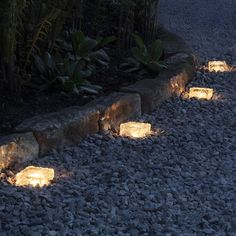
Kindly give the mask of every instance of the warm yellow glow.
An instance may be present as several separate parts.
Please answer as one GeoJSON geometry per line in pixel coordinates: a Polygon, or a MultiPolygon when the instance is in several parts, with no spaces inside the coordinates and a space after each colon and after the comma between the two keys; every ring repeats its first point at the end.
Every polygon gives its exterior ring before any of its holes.
{"type": "Polygon", "coordinates": [[[128,122],[120,125],[120,134],[121,136],[125,136],[137,138],[141,138],[145,137],[150,134],[151,134],[151,124],[147,123],[135,122],[128,122]]]}
{"type": "Polygon", "coordinates": [[[34,187],[38,186],[41,187],[49,185],[52,180],[54,179],[54,170],[49,168],[36,167],[32,166],[29,166],[23,170],[16,175],[15,180],[16,178],[16,183],[14,183],[18,186],[26,186],[30,185],[34,187]]]}
{"type": "Polygon", "coordinates": [[[210,100],[213,96],[213,89],[209,88],[208,88],[193,87],[189,89],[189,98],[193,98],[204,99],[210,100]]]}
{"type": "Polygon", "coordinates": [[[230,71],[230,67],[231,66],[227,65],[226,61],[209,61],[208,64],[208,70],[211,72],[225,72],[230,71]]]}

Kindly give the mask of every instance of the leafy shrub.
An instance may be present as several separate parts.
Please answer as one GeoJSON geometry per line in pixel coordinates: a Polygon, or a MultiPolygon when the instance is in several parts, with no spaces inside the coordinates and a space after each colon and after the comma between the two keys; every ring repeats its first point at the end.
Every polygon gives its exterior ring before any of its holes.
{"type": "Polygon", "coordinates": [[[116,39],[114,36],[104,37],[106,38],[100,37],[95,40],[96,39],[91,39],[91,38],[84,35],[82,31],[78,31],[72,35],[72,46],[74,50],[74,56],[76,60],[81,61],[79,62],[85,64],[85,66],[90,67],[93,72],[96,65],[101,65],[107,67],[110,60],[109,56],[107,54],[103,48],[108,44],[112,42],[116,39]]]}
{"type": "Polygon", "coordinates": [[[66,59],[62,62],[56,63],[48,51],[46,54],[41,57],[35,55],[34,60],[35,67],[41,79],[41,83],[40,90],[44,90],[50,87],[59,88],[57,89],[63,90],[67,92],[72,92],[79,93],[79,89],[83,84],[85,89],[89,84],[87,80],[92,74],[90,71],[83,70],[84,65],[80,64],[79,61],[74,61],[66,59]]]}
{"type": "Polygon", "coordinates": [[[132,56],[126,59],[127,63],[123,63],[121,66],[126,69],[124,70],[127,72],[135,72],[139,71],[142,74],[149,72],[158,72],[166,67],[161,60],[161,59],[163,55],[163,51],[162,44],[160,40],[156,40],[149,45],[147,46],[145,45],[143,40],[140,36],[136,35],[134,35],[134,39],[137,47],[133,47],[131,50],[132,56]]]}
{"type": "Polygon", "coordinates": [[[80,89],[86,90],[88,92],[92,93],[96,93],[96,90],[100,89],[100,86],[94,86],[89,83],[87,79],[88,79],[95,73],[98,66],[108,67],[110,59],[109,57],[103,48],[108,44],[114,41],[115,37],[111,36],[103,38],[104,37],[100,37],[96,40],[90,38],[86,36],[80,30],[72,35],[72,43],[73,53],[67,58],[58,63],[55,62],[50,53],[47,52],[43,57],[39,57],[37,54],[34,58],[35,66],[40,75],[44,85],[40,88],[44,89],[49,87],[53,85],[58,87],[58,81],[59,83],[65,91],[73,91],[79,93],[80,89]]]}

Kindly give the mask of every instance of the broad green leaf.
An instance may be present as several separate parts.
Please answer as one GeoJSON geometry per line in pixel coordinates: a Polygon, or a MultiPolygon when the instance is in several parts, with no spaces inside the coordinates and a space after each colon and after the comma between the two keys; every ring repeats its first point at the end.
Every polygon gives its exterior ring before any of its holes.
{"type": "Polygon", "coordinates": [[[35,55],[34,58],[34,63],[37,70],[43,75],[47,74],[46,73],[46,70],[45,65],[42,59],[37,55],[35,55]]]}
{"type": "Polygon", "coordinates": [[[148,50],[148,57],[150,61],[159,61],[163,53],[163,51],[162,44],[160,40],[157,40],[155,41],[151,44],[149,45],[148,50]]]}
{"type": "Polygon", "coordinates": [[[79,94],[80,92],[80,91],[75,85],[72,91],[74,92],[72,93],[79,94]]]}
{"type": "Polygon", "coordinates": [[[120,63],[120,68],[125,68],[133,66],[129,63],[122,63],[121,65],[120,63]]]}
{"type": "Polygon", "coordinates": [[[96,59],[94,63],[105,67],[108,68],[109,67],[107,62],[99,59],[96,59]]]}
{"type": "Polygon", "coordinates": [[[147,62],[147,58],[143,55],[143,53],[140,49],[135,47],[136,48],[133,48],[131,49],[133,57],[138,61],[142,63],[146,63],[147,62]]]}
{"type": "Polygon", "coordinates": [[[105,46],[110,43],[114,42],[116,39],[116,37],[114,36],[107,36],[109,37],[101,38],[98,40],[98,44],[97,44],[96,48],[99,49],[105,46]]]}
{"type": "Polygon", "coordinates": [[[55,62],[52,57],[50,53],[46,52],[44,56],[44,59],[46,64],[50,69],[54,70],[56,66],[55,63],[55,62]]]}
{"type": "Polygon", "coordinates": [[[78,68],[77,63],[76,62],[70,63],[70,61],[67,65],[67,67],[68,75],[73,78],[74,78],[74,76],[76,72],[76,71],[78,68]]]}
{"type": "Polygon", "coordinates": [[[82,77],[78,77],[75,81],[73,81],[76,86],[81,86],[83,84],[84,80],[82,77]]]}
{"type": "Polygon", "coordinates": [[[97,90],[102,90],[104,88],[102,86],[96,85],[91,85],[92,87],[93,88],[97,90]]]}
{"type": "Polygon", "coordinates": [[[132,73],[140,70],[140,68],[138,67],[133,67],[124,71],[127,73],[132,73]]]}
{"type": "Polygon", "coordinates": [[[91,64],[87,66],[88,69],[93,75],[96,71],[96,67],[93,65],[91,64]]]}
{"type": "Polygon", "coordinates": [[[126,59],[127,62],[131,64],[138,65],[139,65],[139,62],[133,58],[131,57],[130,57],[126,59]]]}
{"type": "Polygon", "coordinates": [[[64,84],[65,82],[69,80],[69,76],[57,76],[57,79],[64,84]]]}
{"type": "Polygon", "coordinates": [[[79,57],[86,58],[92,51],[97,45],[97,41],[93,39],[91,39],[87,37],[86,37],[82,43],[81,43],[79,47],[78,52],[77,52],[79,57]]]}
{"type": "Polygon", "coordinates": [[[96,89],[89,87],[85,85],[86,86],[80,86],[80,88],[86,92],[90,93],[91,94],[98,94],[98,91],[96,89]]]}
{"type": "Polygon", "coordinates": [[[140,49],[144,49],[145,45],[143,39],[138,35],[135,34],[133,35],[135,42],[140,49]]]}
{"type": "Polygon", "coordinates": [[[146,64],[145,66],[150,70],[154,72],[158,72],[162,70],[164,67],[165,69],[165,66],[157,62],[153,61],[151,62],[146,64]]]}
{"type": "Polygon", "coordinates": [[[85,36],[82,31],[78,31],[76,32],[72,35],[72,39],[73,45],[72,45],[75,49],[77,53],[81,44],[85,39],[85,36]]]}
{"type": "Polygon", "coordinates": [[[92,72],[89,70],[85,70],[87,71],[80,71],[80,73],[83,79],[84,78],[88,78],[92,76],[92,72]]]}
{"type": "Polygon", "coordinates": [[[91,53],[90,56],[91,58],[95,59],[99,59],[104,61],[108,61],[106,62],[110,61],[110,59],[106,52],[102,49],[96,51],[91,53]]]}

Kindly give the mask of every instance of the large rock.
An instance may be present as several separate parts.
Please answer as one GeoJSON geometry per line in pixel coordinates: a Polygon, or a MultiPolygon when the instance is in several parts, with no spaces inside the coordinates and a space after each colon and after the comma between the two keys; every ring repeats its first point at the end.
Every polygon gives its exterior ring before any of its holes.
{"type": "Polygon", "coordinates": [[[72,146],[78,144],[82,139],[88,135],[95,133],[99,131],[98,120],[99,122],[99,111],[93,107],[78,107],[74,106],[69,108],[64,109],[59,112],[51,113],[44,115],[34,117],[26,120],[18,126],[16,128],[17,131],[32,131],[34,134],[39,144],[40,150],[40,155],[42,155],[52,152],[50,151],[61,149],[66,146],[72,146]]]}
{"type": "Polygon", "coordinates": [[[15,134],[3,137],[0,140],[0,168],[3,169],[8,167],[13,164],[26,162],[38,157],[39,151],[39,146],[34,136],[30,131],[29,133],[15,134]]]}
{"type": "Polygon", "coordinates": [[[164,82],[157,79],[147,79],[139,81],[138,82],[134,84],[127,87],[122,88],[121,91],[126,92],[136,93],[140,94],[141,98],[141,105],[142,113],[150,113],[167,98],[171,96],[170,90],[167,83],[164,82]]]}
{"type": "Polygon", "coordinates": [[[177,65],[176,61],[173,63],[170,62],[168,66],[168,70],[163,71],[159,74],[157,78],[153,79],[147,79],[139,81],[132,85],[122,88],[121,91],[126,92],[136,93],[140,94],[141,98],[142,113],[150,113],[154,110],[164,101],[170,97],[174,95],[179,96],[185,89],[186,84],[192,80],[193,76],[193,71],[194,73],[193,67],[190,63],[186,62],[182,62],[177,65]]]}
{"type": "Polygon", "coordinates": [[[186,65],[186,63],[190,63],[188,64],[192,65],[196,64],[197,58],[193,55],[185,53],[177,53],[175,54],[170,56],[165,59],[165,63],[167,66],[168,67],[175,65],[178,65],[182,63],[186,65]]]}
{"type": "Polygon", "coordinates": [[[164,71],[163,71],[159,74],[158,78],[165,80],[166,80],[170,87],[172,96],[178,96],[182,94],[185,90],[186,85],[194,79],[194,74],[195,70],[194,63],[194,59],[190,56],[184,60],[183,58],[179,58],[179,63],[173,62],[174,63],[169,63],[168,68],[168,70],[164,71]]]}
{"type": "Polygon", "coordinates": [[[16,128],[17,131],[29,131],[33,132],[39,144],[40,150],[40,155],[42,155],[52,152],[50,151],[61,149],[66,146],[72,146],[77,144],[85,137],[101,130],[106,130],[111,129],[118,130],[120,123],[135,118],[141,115],[140,95],[135,94],[114,93],[104,98],[101,98],[83,107],[72,107],[62,110],[62,111],[34,117],[26,120],[18,126],[16,128]]]}
{"type": "Polygon", "coordinates": [[[96,101],[97,107],[99,109],[100,113],[100,121],[99,119],[100,130],[104,131],[109,130],[113,130],[118,131],[119,129],[120,124],[126,121],[130,120],[135,119],[141,115],[141,99],[139,94],[134,94],[120,93],[116,92],[111,94],[104,98],[100,98],[100,99],[96,101]]]}

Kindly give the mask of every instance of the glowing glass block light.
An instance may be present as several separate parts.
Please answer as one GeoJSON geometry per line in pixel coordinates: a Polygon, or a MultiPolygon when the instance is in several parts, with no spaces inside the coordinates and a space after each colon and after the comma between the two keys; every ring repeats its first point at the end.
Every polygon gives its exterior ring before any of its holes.
{"type": "Polygon", "coordinates": [[[151,132],[151,124],[147,123],[135,122],[128,122],[120,125],[120,135],[123,136],[137,138],[143,138],[150,134],[151,132]]]}
{"type": "Polygon", "coordinates": [[[29,166],[17,174],[15,178],[16,180],[15,186],[30,186],[37,187],[37,186],[41,187],[48,186],[50,183],[54,178],[54,170],[50,168],[45,168],[39,167],[29,166]]]}
{"type": "Polygon", "coordinates": [[[210,100],[213,96],[213,91],[214,93],[213,89],[209,88],[193,87],[189,89],[189,98],[193,98],[202,99],[210,100]]]}
{"type": "Polygon", "coordinates": [[[209,61],[208,64],[208,70],[211,72],[226,72],[230,70],[230,68],[227,64],[226,61],[209,61]]]}

